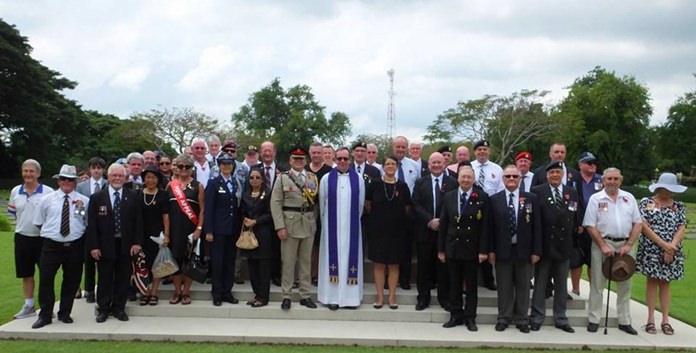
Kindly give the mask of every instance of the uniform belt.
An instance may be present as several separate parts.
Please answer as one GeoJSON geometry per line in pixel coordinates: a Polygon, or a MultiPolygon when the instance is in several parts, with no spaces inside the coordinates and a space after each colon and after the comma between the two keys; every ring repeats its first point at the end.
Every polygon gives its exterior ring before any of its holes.
{"type": "Polygon", "coordinates": [[[312,206],[303,206],[299,207],[283,206],[282,209],[284,211],[291,211],[304,213],[307,212],[312,212],[314,209],[314,205],[310,205],[312,206]]]}
{"type": "Polygon", "coordinates": [[[623,237],[604,237],[605,240],[608,240],[616,242],[625,241],[629,238],[623,237]]]}

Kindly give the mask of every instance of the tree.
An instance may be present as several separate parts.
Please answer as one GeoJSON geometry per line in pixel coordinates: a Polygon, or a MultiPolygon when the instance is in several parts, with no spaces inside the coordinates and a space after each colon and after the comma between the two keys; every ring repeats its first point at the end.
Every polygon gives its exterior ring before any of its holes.
{"type": "Polygon", "coordinates": [[[338,145],[342,144],[350,133],[351,127],[348,116],[341,112],[333,112],[328,120],[324,114],[325,107],[319,104],[309,86],[303,85],[297,85],[286,90],[281,85],[279,79],[275,78],[270,84],[251,94],[247,104],[243,105],[238,112],[232,114],[232,123],[237,136],[247,140],[256,141],[273,140],[281,156],[292,146],[297,144],[307,147],[313,140],[338,145]]]}
{"type": "Polygon", "coordinates": [[[360,134],[350,143],[350,147],[359,141],[362,141],[366,143],[371,143],[376,145],[378,150],[377,161],[381,161],[388,155],[392,154],[392,140],[385,134],[381,134],[377,135],[373,134],[360,134]]]}
{"type": "Polygon", "coordinates": [[[0,152],[4,154],[0,158],[3,162],[2,177],[17,176],[18,166],[26,158],[34,158],[41,162],[44,170],[58,170],[62,163],[69,162],[76,150],[83,146],[86,136],[82,130],[88,119],[77,103],[64,97],[60,91],[67,89],[73,89],[77,83],[46,67],[31,57],[32,49],[26,37],[21,36],[18,30],[12,25],[0,20],[0,133],[4,145],[0,152]]]}
{"type": "Polygon", "coordinates": [[[670,108],[668,114],[667,120],[657,131],[659,141],[656,145],[656,148],[660,163],[657,167],[661,170],[671,170],[677,172],[683,172],[690,174],[696,166],[696,149],[687,146],[692,146],[694,142],[693,134],[696,129],[696,91],[692,91],[680,96],[670,108]]]}
{"type": "Polygon", "coordinates": [[[432,142],[437,141],[451,141],[457,139],[462,139],[472,141],[487,139],[497,152],[497,163],[502,163],[509,157],[523,146],[536,139],[540,139],[558,132],[563,125],[563,121],[550,116],[551,105],[543,100],[549,91],[523,90],[506,97],[487,95],[479,99],[458,102],[456,108],[451,108],[440,114],[428,128],[425,139],[432,142]]]}
{"type": "Polygon", "coordinates": [[[591,151],[597,156],[602,166],[612,166],[620,168],[628,183],[649,177],[654,167],[653,160],[653,150],[649,130],[649,119],[652,113],[648,90],[631,76],[617,77],[614,72],[609,72],[597,66],[586,75],[578,79],[571,85],[568,95],[558,106],[557,117],[570,123],[558,136],[567,144],[569,156],[577,155],[583,151],[591,151]]]}
{"type": "Polygon", "coordinates": [[[167,143],[171,143],[175,150],[179,153],[183,151],[185,147],[190,146],[194,138],[206,138],[219,129],[219,121],[203,113],[196,112],[191,108],[162,108],[160,109],[153,109],[148,112],[136,113],[131,116],[131,119],[141,124],[139,129],[133,132],[138,136],[141,137],[160,150],[164,149],[167,143]]]}

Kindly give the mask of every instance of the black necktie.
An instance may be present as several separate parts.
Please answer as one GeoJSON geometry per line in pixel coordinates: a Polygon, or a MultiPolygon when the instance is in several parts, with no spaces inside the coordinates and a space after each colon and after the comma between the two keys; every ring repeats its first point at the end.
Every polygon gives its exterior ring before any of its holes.
{"type": "Polygon", "coordinates": [[[516,217],[514,201],[514,195],[513,193],[509,193],[508,211],[509,217],[509,222],[508,226],[509,226],[510,237],[514,236],[516,232],[516,217]]]}
{"type": "Polygon", "coordinates": [[[357,169],[357,173],[361,173],[361,167],[359,164],[356,169],[357,169]]]}
{"type": "Polygon", "coordinates": [[[561,196],[558,188],[554,188],[554,197],[556,205],[557,208],[562,209],[562,198],[561,196]]]}
{"type": "Polygon", "coordinates": [[[466,205],[467,197],[467,193],[463,192],[462,191],[460,198],[460,208],[459,212],[461,216],[462,214],[463,216],[466,205]]]}
{"type": "Polygon", "coordinates": [[[405,175],[403,170],[402,163],[400,160],[398,163],[398,179],[405,182],[405,175]]]}
{"type": "Polygon", "coordinates": [[[435,178],[434,200],[434,208],[433,213],[436,218],[437,218],[438,213],[437,206],[439,204],[440,196],[441,191],[440,190],[439,178],[435,178]]]}
{"type": "Polygon", "coordinates": [[[522,179],[520,185],[520,190],[527,191],[527,189],[525,187],[525,183],[526,175],[521,177],[522,179]]]}
{"type": "Polygon", "coordinates": [[[70,233],[70,212],[69,201],[69,197],[67,194],[64,196],[64,200],[62,208],[61,219],[60,233],[63,237],[67,237],[70,233]]]}
{"type": "Polygon", "coordinates": [[[121,219],[120,200],[120,196],[119,192],[114,192],[114,202],[113,206],[115,226],[115,234],[117,234],[121,233],[121,219]]]}

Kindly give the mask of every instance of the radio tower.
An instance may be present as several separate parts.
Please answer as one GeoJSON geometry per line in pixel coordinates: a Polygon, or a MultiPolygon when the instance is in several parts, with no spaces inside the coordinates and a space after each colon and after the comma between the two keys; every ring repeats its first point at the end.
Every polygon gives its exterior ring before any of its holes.
{"type": "Polygon", "coordinates": [[[390,69],[387,73],[389,78],[390,84],[390,88],[388,93],[389,99],[388,105],[387,120],[387,137],[391,143],[393,137],[394,128],[395,122],[395,118],[394,95],[395,95],[394,88],[394,70],[390,69]]]}

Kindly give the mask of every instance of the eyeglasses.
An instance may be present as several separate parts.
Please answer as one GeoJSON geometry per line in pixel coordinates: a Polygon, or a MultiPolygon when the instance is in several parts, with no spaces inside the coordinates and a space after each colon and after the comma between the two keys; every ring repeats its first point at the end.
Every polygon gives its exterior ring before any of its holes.
{"type": "Polygon", "coordinates": [[[249,176],[249,179],[252,180],[261,179],[261,176],[249,176]]]}
{"type": "Polygon", "coordinates": [[[169,165],[172,163],[170,162],[159,162],[159,165],[169,165]]]}
{"type": "Polygon", "coordinates": [[[72,178],[63,177],[59,177],[59,180],[62,181],[74,181],[74,179],[72,178]]]}
{"type": "Polygon", "coordinates": [[[229,153],[235,153],[237,152],[236,149],[225,149],[224,152],[229,153]]]}
{"type": "Polygon", "coordinates": [[[520,175],[504,175],[504,178],[509,179],[516,179],[520,177],[520,175]]]}
{"type": "Polygon", "coordinates": [[[179,169],[190,169],[194,166],[190,165],[178,164],[177,167],[179,169]]]}
{"type": "Polygon", "coordinates": [[[377,152],[375,151],[367,151],[367,154],[377,154],[377,152]]]}
{"type": "Polygon", "coordinates": [[[195,147],[192,149],[199,150],[203,150],[207,148],[203,147],[195,147]]]}
{"type": "Polygon", "coordinates": [[[347,157],[337,157],[336,160],[339,161],[347,161],[350,159],[347,157]]]}

